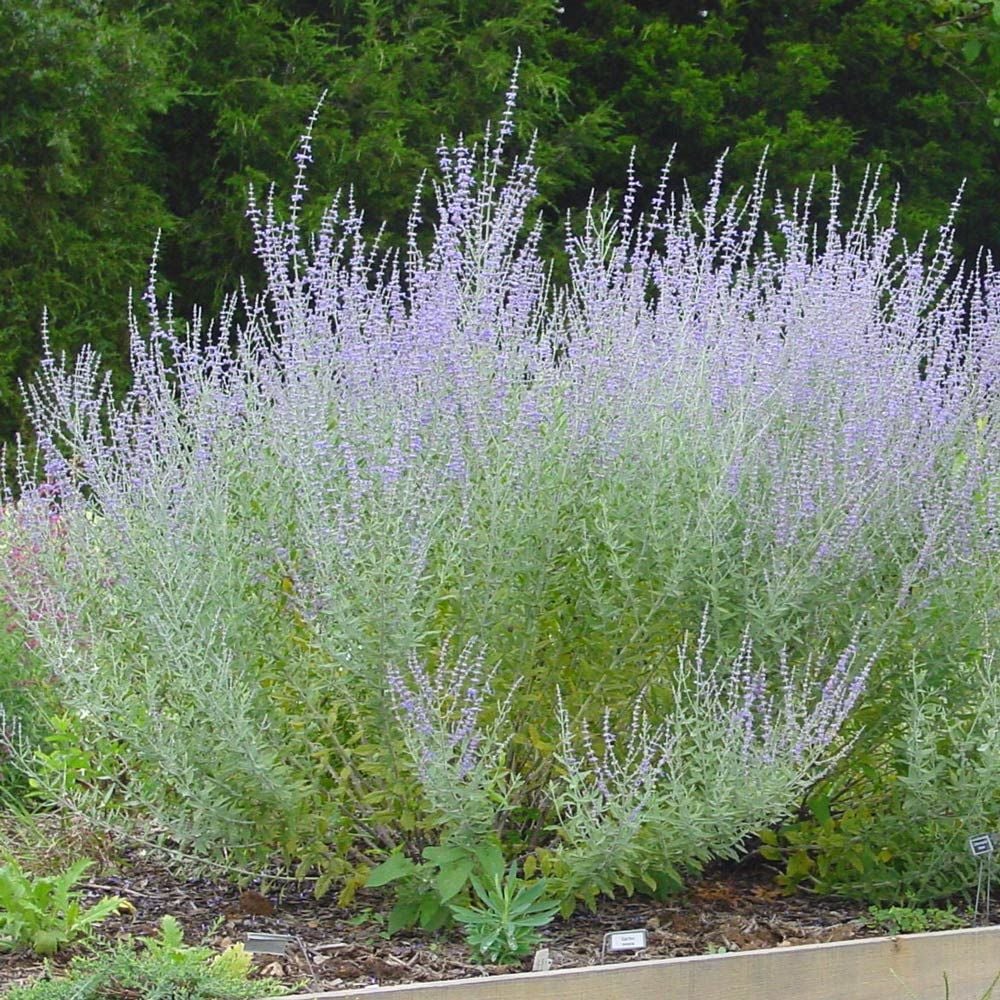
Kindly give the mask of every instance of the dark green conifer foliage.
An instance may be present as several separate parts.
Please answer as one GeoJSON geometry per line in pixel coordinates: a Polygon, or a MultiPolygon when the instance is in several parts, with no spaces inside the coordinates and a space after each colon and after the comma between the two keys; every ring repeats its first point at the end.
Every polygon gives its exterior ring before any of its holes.
{"type": "Polygon", "coordinates": [[[771,182],[787,193],[820,174],[817,207],[822,218],[824,175],[834,163],[851,191],[867,162],[885,163],[885,180],[903,185],[902,231],[911,239],[941,224],[962,178],[968,182],[957,234],[963,251],[1000,244],[1000,136],[997,73],[1000,66],[1000,2],[967,0],[376,0],[5,0],[0,9],[0,438],[8,440],[21,421],[16,378],[30,373],[38,356],[41,310],[49,308],[54,342],[69,349],[91,341],[124,378],[126,290],[143,286],[156,231],[162,228],[161,291],[174,291],[182,317],[197,303],[211,313],[242,276],[259,282],[244,216],[248,183],[289,185],[297,139],[322,90],[329,93],[316,128],[310,184],[320,199],[350,185],[374,230],[383,219],[401,234],[420,173],[432,168],[440,134],[478,136],[487,117],[497,117],[517,50],[522,50],[518,124],[522,143],[540,132],[541,208],[555,226],[566,208],[580,210],[592,190],[621,189],[630,148],[637,148],[637,173],[648,191],[675,143],[674,176],[703,191],[719,153],[728,148],[727,177],[732,185],[749,182],[767,146],[771,182]]]}
{"type": "Polygon", "coordinates": [[[0,7],[0,400],[0,437],[7,439],[18,424],[17,377],[29,374],[39,353],[39,334],[43,308],[48,308],[54,344],[72,350],[89,340],[114,363],[124,351],[126,297],[129,286],[142,283],[157,227],[169,227],[172,220],[154,183],[155,155],[149,140],[150,115],[164,110],[177,98],[166,46],[135,5],[102,3],[92,0],[6,0],[0,7]]]}

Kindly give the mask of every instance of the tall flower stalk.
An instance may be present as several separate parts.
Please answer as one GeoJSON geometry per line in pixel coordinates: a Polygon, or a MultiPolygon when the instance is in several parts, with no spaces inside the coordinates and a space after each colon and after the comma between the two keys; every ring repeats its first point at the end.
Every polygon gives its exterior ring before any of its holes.
{"type": "Polygon", "coordinates": [[[412,653],[404,671],[390,666],[388,678],[395,720],[424,795],[433,814],[432,822],[442,829],[443,840],[469,848],[483,843],[491,833],[497,832],[517,784],[517,777],[510,769],[507,753],[513,733],[510,727],[510,709],[516,686],[499,703],[492,686],[497,670],[485,667],[486,650],[470,641],[452,661],[447,637],[440,647],[437,668],[432,675],[412,653]],[[493,717],[486,722],[483,709],[489,709],[493,717]]]}

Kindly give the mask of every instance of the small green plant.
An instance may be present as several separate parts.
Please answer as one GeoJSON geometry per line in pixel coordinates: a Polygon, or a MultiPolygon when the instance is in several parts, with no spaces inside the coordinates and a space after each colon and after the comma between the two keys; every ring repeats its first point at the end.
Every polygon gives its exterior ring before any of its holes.
{"type": "Polygon", "coordinates": [[[143,951],[137,953],[130,942],[121,943],[109,953],[99,957],[77,957],[70,963],[68,976],[40,982],[8,993],[9,1000],[97,1000],[108,997],[140,997],[144,1000],[244,1000],[287,993],[289,986],[265,980],[248,980],[252,959],[240,943],[218,954],[209,948],[184,945],[182,928],[174,917],[166,916],[162,919],[159,938],[147,941],[143,951]]]}
{"type": "Polygon", "coordinates": [[[417,927],[433,932],[451,923],[453,919],[449,904],[468,891],[473,873],[477,867],[484,872],[494,869],[498,861],[501,871],[504,864],[499,845],[487,843],[473,848],[467,848],[456,845],[428,846],[421,852],[422,862],[417,864],[398,850],[370,872],[365,886],[373,888],[393,884],[397,900],[388,917],[385,930],[391,935],[401,930],[417,927]]]}
{"type": "Polygon", "coordinates": [[[109,768],[119,759],[122,748],[121,744],[104,736],[85,736],[82,720],[66,713],[47,717],[46,721],[49,731],[35,748],[32,757],[22,763],[22,769],[28,774],[32,797],[49,802],[67,790],[107,794],[113,787],[115,779],[109,768]]]}
{"type": "Polygon", "coordinates": [[[867,922],[869,926],[882,928],[892,934],[902,934],[917,933],[961,927],[966,923],[951,905],[946,908],[897,906],[885,907],[869,907],[867,922]]]}
{"type": "Polygon", "coordinates": [[[353,927],[361,927],[369,925],[373,925],[381,928],[385,927],[387,918],[384,914],[369,907],[365,907],[346,920],[346,924],[353,927]]]}
{"type": "Polygon", "coordinates": [[[507,867],[499,843],[489,841],[472,848],[451,845],[426,847],[422,853],[422,862],[418,864],[398,851],[370,872],[366,885],[371,888],[392,884],[396,892],[396,902],[387,919],[387,933],[418,926],[423,930],[434,931],[454,921],[462,925],[474,958],[484,962],[505,964],[529,954],[538,943],[537,928],[549,923],[560,907],[560,902],[544,898],[551,885],[546,878],[528,883],[518,877],[516,860],[507,867]]]}
{"type": "Polygon", "coordinates": [[[87,860],[78,861],[58,876],[35,876],[25,871],[11,858],[0,869],[0,951],[27,947],[40,955],[51,955],[63,946],[89,933],[95,925],[120,909],[125,903],[120,897],[106,897],[88,908],[83,908],[79,892],[73,888],[92,863],[87,860]]]}
{"type": "Polygon", "coordinates": [[[470,879],[475,895],[481,905],[473,907],[453,904],[449,907],[455,920],[463,925],[467,941],[476,960],[496,964],[508,964],[532,953],[539,944],[538,928],[547,925],[560,909],[560,901],[544,897],[550,885],[545,878],[528,884],[517,876],[517,862],[513,860],[505,873],[501,856],[498,864],[492,866],[484,880],[472,873],[470,879]]]}
{"type": "Polygon", "coordinates": [[[707,955],[721,955],[729,953],[729,949],[726,945],[714,943],[709,943],[706,952],[707,955]]]}

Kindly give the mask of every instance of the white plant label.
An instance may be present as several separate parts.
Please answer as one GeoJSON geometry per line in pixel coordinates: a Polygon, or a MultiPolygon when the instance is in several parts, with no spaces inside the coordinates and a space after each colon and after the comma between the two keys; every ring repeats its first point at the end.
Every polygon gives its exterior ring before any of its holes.
{"type": "Polygon", "coordinates": [[[992,835],[988,833],[971,836],[967,839],[970,851],[974,857],[980,857],[989,855],[994,853],[995,847],[992,835]]]}
{"type": "Polygon", "coordinates": [[[647,944],[646,930],[640,929],[607,933],[605,937],[605,950],[611,952],[646,949],[647,944]]]}

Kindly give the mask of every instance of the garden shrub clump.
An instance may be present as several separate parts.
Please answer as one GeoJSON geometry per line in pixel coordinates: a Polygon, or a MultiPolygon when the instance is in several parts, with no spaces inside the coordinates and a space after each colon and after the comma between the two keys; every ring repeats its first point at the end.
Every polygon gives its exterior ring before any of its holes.
{"type": "Polygon", "coordinates": [[[261,301],[235,296],[215,323],[182,322],[150,285],[131,315],[133,386],[119,402],[92,350],[67,361],[48,353],[25,398],[43,458],[22,476],[2,523],[7,603],[45,670],[63,727],[60,753],[22,753],[37,795],[221,864],[316,876],[318,893],[338,885],[345,903],[378,863],[400,854],[461,911],[479,852],[496,849],[565,906],[621,891],[667,892],[711,859],[733,857],[759,832],[790,882],[909,902],[966,884],[965,824],[991,826],[1000,800],[1000,729],[982,706],[998,698],[989,629],[996,614],[1000,278],[988,258],[962,270],[951,260],[951,222],[921,246],[901,246],[875,175],[862,190],[850,225],[841,225],[835,175],[827,223],[810,219],[810,192],[768,202],[763,168],[752,190],[724,199],[721,165],[703,204],[672,191],[667,170],[648,198],[632,171],[621,209],[597,200],[567,242],[571,280],[557,287],[539,250],[534,143],[517,146],[512,90],[505,115],[480,148],[441,145],[431,224],[418,191],[403,253],[379,251],[350,195],[336,198],[310,233],[300,223],[312,146],[304,135],[289,206],[251,196],[249,215],[268,288],[261,301]],[[448,849],[448,865],[417,865],[434,848],[448,849]],[[67,727],[86,768],[67,765],[67,727]]]}

